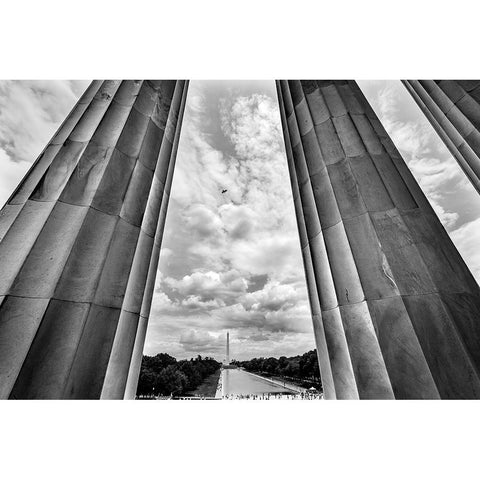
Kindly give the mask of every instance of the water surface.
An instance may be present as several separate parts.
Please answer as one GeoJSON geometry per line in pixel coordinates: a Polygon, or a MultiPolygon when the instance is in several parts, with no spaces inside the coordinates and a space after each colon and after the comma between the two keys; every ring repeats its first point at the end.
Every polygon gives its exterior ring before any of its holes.
{"type": "Polygon", "coordinates": [[[273,384],[267,380],[240,369],[226,369],[222,371],[223,395],[260,395],[266,393],[274,394],[283,393],[297,393],[287,388],[273,384]]]}

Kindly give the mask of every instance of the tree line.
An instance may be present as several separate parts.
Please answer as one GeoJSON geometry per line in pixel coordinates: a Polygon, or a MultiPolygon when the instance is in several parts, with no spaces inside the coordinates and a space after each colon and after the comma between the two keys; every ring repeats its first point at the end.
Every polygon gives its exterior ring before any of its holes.
{"type": "Polygon", "coordinates": [[[266,376],[275,376],[293,379],[307,384],[310,382],[317,385],[320,384],[320,374],[316,349],[300,355],[290,357],[282,356],[278,359],[273,357],[266,358],[262,357],[244,361],[232,361],[231,363],[243,368],[248,371],[266,376]]]}
{"type": "Polygon", "coordinates": [[[208,357],[203,358],[199,355],[195,358],[188,360],[182,360],[178,361],[173,357],[165,353],[160,353],[154,356],[143,356],[137,391],[137,396],[164,395],[174,395],[179,396],[195,389],[203,382],[206,377],[212,374],[220,368],[221,364],[212,358],[208,357]]]}

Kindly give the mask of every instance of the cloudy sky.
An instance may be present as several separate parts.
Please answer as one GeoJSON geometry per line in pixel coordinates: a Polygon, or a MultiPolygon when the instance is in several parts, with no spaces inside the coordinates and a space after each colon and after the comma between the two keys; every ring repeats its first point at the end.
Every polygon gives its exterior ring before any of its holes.
{"type": "MultiPolygon", "coordinates": [[[[190,85],[155,293],[145,348],[145,354],[166,352],[178,358],[187,358],[199,354],[223,358],[226,330],[230,331],[232,357],[242,359],[258,356],[295,355],[314,348],[312,328],[283,145],[274,81],[239,82],[192,81],[190,85]]],[[[397,81],[360,81],[360,85],[413,172],[476,278],[480,280],[480,254],[477,247],[480,239],[480,199],[403,86],[397,81]]],[[[4,203],[23,175],[87,85],[88,81],[0,81],[0,204],[4,203]]]]}

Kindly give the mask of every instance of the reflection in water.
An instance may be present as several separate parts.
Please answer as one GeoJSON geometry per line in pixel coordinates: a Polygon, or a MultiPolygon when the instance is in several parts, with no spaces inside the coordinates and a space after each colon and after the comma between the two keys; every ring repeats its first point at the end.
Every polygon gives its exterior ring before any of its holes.
{"type": "Polygon", "coordinates": [[[266,380],[239,369],[224,369],[222,372],[223,395],[260,395],[266,393],[274,393],[272,394],[287,393],[291,394],[297,392],[285,387],[278,386],[266,380]]]}

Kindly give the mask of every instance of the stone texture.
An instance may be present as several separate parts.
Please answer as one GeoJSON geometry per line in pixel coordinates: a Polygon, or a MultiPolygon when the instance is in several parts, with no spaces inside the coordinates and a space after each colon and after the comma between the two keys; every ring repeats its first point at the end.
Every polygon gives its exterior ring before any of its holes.
{"type": "Polygon", "coordinates": [[[429,120],[475,188],[480,194],[480,80],[432,80],[428,81],[406,80],[403,83],[421,109],[429,120]]]}
{"type": "MultiPolygon", "coordinates": [[[[349,399],[480,398],[480,290],[393,143],[355,82],[351,81],[276,81],[285,143],[321,373],[326,398],[349,399]]],[[[466,118],[473,110],[473,103],[465,101],[467,85],[426,83],[422,87],[444,118],[461,119],[460,131],[472,136],[477,117],[466,118]]],[[[468,89],[473,93],[479,85],[469,82],[468,89]]]]}
{"type": "Polygon", "coordinates": [[[115,81],[93,81],[39,157],[0,213],[0,398],[134,398],[151,302],[187,88],[187,81],[115,81]]]}

